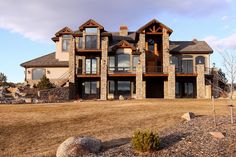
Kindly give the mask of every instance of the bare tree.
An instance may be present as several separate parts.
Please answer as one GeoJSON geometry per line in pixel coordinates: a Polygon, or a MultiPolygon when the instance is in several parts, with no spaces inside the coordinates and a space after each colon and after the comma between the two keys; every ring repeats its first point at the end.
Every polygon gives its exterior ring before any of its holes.
{"type": "Polygon", "coordinates": [[[223,65],[226,76],[229,82],[228,87],[229,85],[229,90],[230,94],[229,96],[230,104],[228,105],[230,110],[231,119],[231,123],[233,123],[233,100],[234,86],[236,79],[236,51],[230,50],[223,50],[219,48],[216,50],[219,52],[223,59],[223,65]]]}
{"type": "Polygon", "coordinates": [[[6,75],[5,74],[0,72],[0,85],[4,85],[6,83],[7,79],[6,75]]]}

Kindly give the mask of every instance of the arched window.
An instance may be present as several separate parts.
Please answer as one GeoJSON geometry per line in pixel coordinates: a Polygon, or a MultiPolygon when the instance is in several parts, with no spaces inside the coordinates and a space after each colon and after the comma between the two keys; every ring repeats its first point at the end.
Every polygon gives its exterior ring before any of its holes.
{"type": "Polygon", "coordinates": [[[32,72],[32,79],[35,80],[40,80],[43,76],[44,74],[45,76],[45,69],[33,69],[32,72]]]}
{"type": "Polygon", "coordinates": [[[199,57],[196,57],[196,64],[205,64],[205,57],[201,56],[197,56],[199,57]]]}

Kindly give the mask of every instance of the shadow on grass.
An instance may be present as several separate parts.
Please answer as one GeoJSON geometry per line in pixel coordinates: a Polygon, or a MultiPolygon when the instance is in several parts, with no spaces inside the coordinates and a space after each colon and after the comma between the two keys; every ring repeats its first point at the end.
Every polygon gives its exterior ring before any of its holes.
{"type": "Polygon", "coordinates": [[[160,137],[160,146],[159,150],[166,149],[181,141],[185,139],[189,134],[184,134],[180,132],[177,132],[173,133],[163,137],[160,137]]]}
{"type": "Polygon", "coordinates": [[[107,151],[109,149],[116,148],[114,147],[119,147],[128,143],[131,141],[131,138],[122,138],[118,139],[115,139],[108,141],[103,142],[102,145],[102,151],[107,151]]]}

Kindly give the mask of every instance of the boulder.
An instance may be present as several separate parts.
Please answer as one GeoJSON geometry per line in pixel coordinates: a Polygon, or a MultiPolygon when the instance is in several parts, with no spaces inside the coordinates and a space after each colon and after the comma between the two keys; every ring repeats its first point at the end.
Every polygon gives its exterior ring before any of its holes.
{"type": "Polygon", "coordinates": [[[195,114],[191,112],[188,112],[186,113],[180,117],[188,121],[193,120],[191,119],[195,118],[195,114]]]}
{"type": "Polygon", "coordinates": [[[25,103],[32,103],[32,98],[26,98],[24,99],[25,103]]]}
{"type": "Polygon", "coordinates": [[[215,138],[221,139],[225,137],[223,134],[224,133],[218,132],[209,132],[209,134],[210,134],[215,138]]]}
{"type": "Polygon", "coordinates": [[[119,98],[119,100],[125,100],[124,96],[120,95],[119,98]]]}
{"type": "Polygon", "coordinates": [[[97,153],[100,151],[102,143],[100,142],[102,141],[91,137],[71,137],[66,140],[59,146],[57,150],[56,157],[74,157],[87,155],[91,153],[97,153]]]}

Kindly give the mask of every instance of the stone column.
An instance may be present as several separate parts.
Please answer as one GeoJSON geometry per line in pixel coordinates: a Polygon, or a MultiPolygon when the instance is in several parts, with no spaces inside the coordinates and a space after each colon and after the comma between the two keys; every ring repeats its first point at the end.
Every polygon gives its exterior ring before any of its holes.
{"type": "Polygon", "coordinates": [[[139,99],[145,99],[146,97],[146,83],[143,79],[143,71],[146,64],[145,55],[146,57],[145,52],[145,34],[140,34],[139,37],[138,47],[140,52],[141,52],[140,56],[139,63],[136,68],[136,98],[139,99]]]}
{"type": "Polygon", "coordinates": [[[102,52],[101,65],[100,63],[101,67],[101,75],[100,73],[101,80],[101,84],[100,89],[101,87],[101,94],[100,96],[101,100],[107,100],[107,83],[108,85],[107,80],[107,72],[108,68],[107,70],[108,54],[108,37],[103,37],[102,40],[102,52]]]}
{"type": "Polygon", "coordinates": [[[196,81],[197,91],[197,98],[200,99],[205,98],[205,80],[204,69],[204,65],[199,64],[198,66],[197,64],[197,77],[196,81]]]}
{"type": "Polygon", "coordinates": [[[70,99],[74,99],[76,95],[76,86],[75,71],[76,67],[75,69],[75,62],[76,64],[75,60],[76,56],[75,58],[75,45],[73,37],[70,42],[69,57],[69,97],[70,99]]]}
{"type": "Polygon", "coordinates": [[[170,65],[168,68],[168,99],[175,99],[175,81],[176,83],[175,76],[175,65],[170,65]]]}
{"type": "MultiPolygon", "coordinates": [[[[169,35],[166,28],[163,28],[162,44],[162,48],[163,56],[162,55],[163,59],[162,57],[163,65],[163,71],[164,73],[168,73],[168,68],[170,64],[169,63],[169,35]]],[[[164,80],[164,98],[167,99],[168,99],[169,93],[168,84],[168,80],[164,80]]]]}
{"type": "Polygon", "coordinates": [[[166,68],[170,65],[169,62],[170,55],[169,54],[169,35],[166,28],[163,28],[162,44],[163,50],[162,48],[163,54],[163,71],[166,72],[168,71],[168,68],[166,68]]]}
{"type": "Polygon", "coordinates": [[[139,63],[136,67],[136,99],[143,99],[143,72],[141,63],[139,63]]]}

